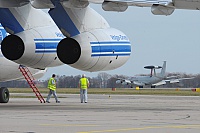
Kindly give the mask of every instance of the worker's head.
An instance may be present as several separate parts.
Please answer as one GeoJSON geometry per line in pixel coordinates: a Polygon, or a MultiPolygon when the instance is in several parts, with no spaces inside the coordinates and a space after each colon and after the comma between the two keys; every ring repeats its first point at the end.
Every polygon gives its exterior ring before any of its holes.
{"type": "Polygon", "coordinates": [[[57,76],[54,74],[51,76],[54,78],[57,76]]]}
{"type": "Polygon", "coordinates": [[[85,76],[85,74],[82,74],[82,78],[86,77],[85,76]]]}

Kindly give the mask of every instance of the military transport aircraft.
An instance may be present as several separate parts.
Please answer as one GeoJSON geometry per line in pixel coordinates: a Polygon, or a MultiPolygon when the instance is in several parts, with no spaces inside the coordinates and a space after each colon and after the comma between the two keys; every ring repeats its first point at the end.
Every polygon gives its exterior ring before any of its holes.
{"type": "Polygon", "coordinates": [[[182,80],[188,79],[192,79],[195,77],[189,78],[178,78],[173,76],[169,77],[166,76],[166,62],[165,60],[162,67],[160,66],[152,66],[154,65],[149,66],[145,66],[144,68],[149,69],[151,69],[151,72],[149,76],[135,76],[130,79],[131,80],[125,79],[117,79],[116,82],[118,84],[120,83],[124,85],[130,85],[132,87],[133,85],[137,85],[141,88],[143,88],[143,86],[149,85],[152,87],[150,88],[155,88],[157,86],[166,84],[167,82],[170,83],[178,83],[182,80]],[[161,71],[160,73],[156,73],[156,69],[160,69],[161,67],[161,71]]]}
{"type": "MultiPolygon", "coordinates": [[[[126,63],[130,56],[131,52],[131,44],[127,36],[122,32],[114,28],[110,27],[106,20],[89,6],[90,3],[101,4],[103,9],[107,11],[125,11],[129,6],[152,7],[152,13],[158,15],[169,15],[173,13],[174,9],[191,9],[196,10],[200,9],[200,0],[173,0],[168,1],[158,0],[153,1],[147,0],[136,1],[134,0],[0,0],[0,23],[9,35],[4,38],[1,43],[1,49],[2,53],[1,57],[3,60],[7,59],[10,61],[17,63],[16,68],[17,69],[18,65],[22,65],[40,70],[44,70],[49,67],[59,66],[65,64],[80,70],[93,72],[96,71],[116,69],[126,63]],[[48,14],[44,13],[41,9],[49,9],[48,14]]],[[[9,101],[4,99],[9,93],[7,87],[1,87],[0,96],[1,102],[7,102],[9,101]]],[[[12,69],[6,70],[5,62],[1,62],[1,76],[0,81],[5,81],[4,77],[6,76],[3,72],[8,72],[12,73],[12,69]]],[[[7,76],[7,80],[16,79],[17,76],[7,76]]]]}

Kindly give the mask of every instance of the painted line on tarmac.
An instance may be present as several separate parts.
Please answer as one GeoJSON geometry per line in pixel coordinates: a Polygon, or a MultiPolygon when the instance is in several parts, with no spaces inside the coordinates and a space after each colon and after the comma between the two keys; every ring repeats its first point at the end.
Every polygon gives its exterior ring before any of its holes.
{"type": "Polygon", "coordinates": [[[49,126],[62,127],[91,127],[100,126],[98,125],[84,124],[40,124],[40,126],[49,126]]]}
{"type": "Polygon", "coordinates": [[[180,128],[178,129],[194,128],[200,128],[200,125],[170,125],[166,126],[152,126],[144,127],[132,128],[118,129],[104,130],[89,131],[77,132],[80,133],[99,133],[114,132],[118,132],[127,131],[142,130],[151,129],[155,129],[170,128],[178,128],[176,129],[180,128]]]}

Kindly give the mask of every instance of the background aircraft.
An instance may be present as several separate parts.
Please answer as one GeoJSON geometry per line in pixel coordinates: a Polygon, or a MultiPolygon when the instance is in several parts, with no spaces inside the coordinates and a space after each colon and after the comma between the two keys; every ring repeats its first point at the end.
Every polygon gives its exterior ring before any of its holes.
{"type": "Polygon", "coordinates": [[[140,87],[141,88],[143,88],[143,86],[149,85],[152,87],[150,88],[155,88],[157,86],[166,84],[167,82],[172,83],[179,83],[181,79],[182,80],[187,79],[193,79],[191,78],[177,78],[173,76],[174,77],[167,77],[166,74],[166,62],[165,60],[162,67],[160,66],[146,66],[143,68],[150,69],[151,69],[151,72],[149,76],[135,76],[131,78],[131,80],[124,79],[120,79],[116,80],[116,83],[121,83],[125,85],[130,85],[132,87],[134,85],[136,85],[140,87]],[[161,72],[160,73],[156,73],[156,69],[161,69],[161,72]]]}

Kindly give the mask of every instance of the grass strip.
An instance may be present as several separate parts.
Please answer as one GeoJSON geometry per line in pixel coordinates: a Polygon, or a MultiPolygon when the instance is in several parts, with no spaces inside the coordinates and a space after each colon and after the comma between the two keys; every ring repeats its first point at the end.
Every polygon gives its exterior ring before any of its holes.
{"type": "MultiPolygon", "coordinates": [[[[128,95],[166,95],[171,96],[169,95],[176,96],[200,96],[200,92],[194,92],[190,89],[176,89],[178,88],[171,89],[171,88],[169,89],[165,88],[167,89],[160,88],[162,89],[155,88],[157,89],[149,89],[145,88],[138,90],[137,90],[133,88],[116,88],[116,90],[114,91],[110,88],[89,88],[88,90],[88,94],[105,94],[128,95]]],[[[62,94],[79,94],[79,88],[57,88],[56,92],[62,94]]],[[[10,93],[33,93],[31,88],[9,88],[10,93]]],[[[39,88],[39,91],[42,93],[46,93],[46,94],[50,91],[46,88],[39,88]]]]}

